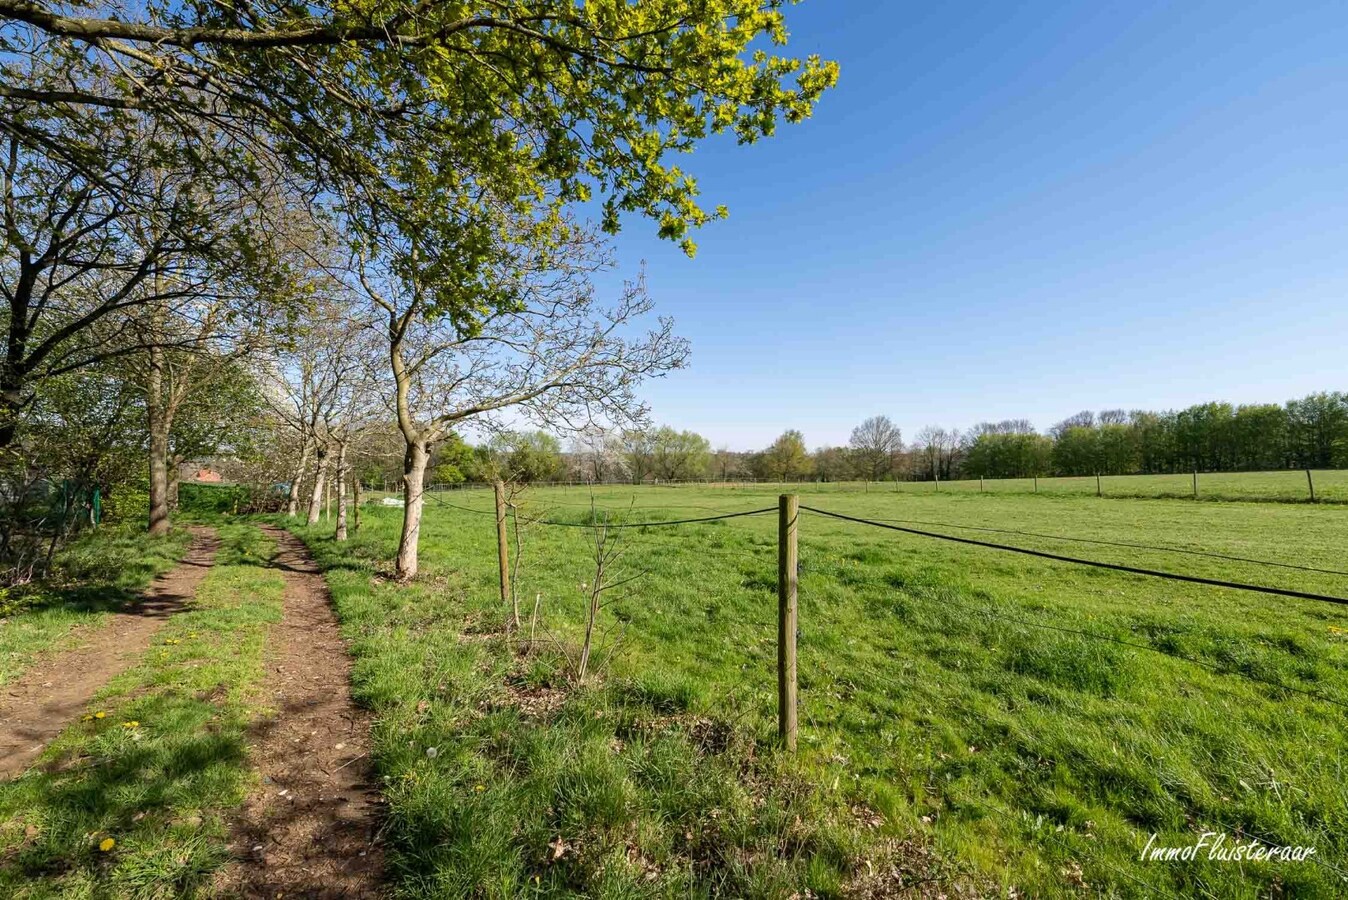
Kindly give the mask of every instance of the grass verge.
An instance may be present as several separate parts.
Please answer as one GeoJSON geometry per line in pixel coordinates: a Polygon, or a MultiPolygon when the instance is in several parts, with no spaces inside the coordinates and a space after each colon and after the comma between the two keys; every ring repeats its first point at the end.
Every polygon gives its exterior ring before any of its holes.
{"type": "Polygon", "coordinates": [[[220,526],[222,545],[216,564],[202,582],[192,607],[166,621],[146,658],[106,686],[82,720],[71,725],[48,748],[37,767],[17,779],[0,784],[0,895],[19,898],[158,898],[193,896],[208,891],[213,871],[223,863],[227,837],[223,816],[242,800],[247,786],[246,731],[258,710],[266,631],[280,617],[283,583],[280,573],[263,567],[274,548],[255,526],[239,524],[220,526]]]}
{"type": "Polygon", "coordinates": [[[186,529],[175,529],[168,535],[158,538],[147,535],[142,526],[125,525],[104,527],[80,536],[57,555],[49,579],[0,591],[0,686],[18,676],[38,653],[58,647],[75,627],[96,625],[105,612],[130,602],[159,575],[171,569],[186,552],[192,536],[186,529]]]}
{"type": "Polygon", "coordinates": [[[323,565],[354,657],[353,693],[377,713],[373,749],[390,808],[385,833],[393,891],[405,897],[763,897],[866,895],[873,887],[961,877],[930,849],[881,838],[876,813],[813,761],[776,754],[772,725],[678,671],[608,672],[579,689],[566,676],[573,653],[558,645],[526,654],[504,634],[501,611],[473,578],[431,553],[423,579],[407,587],[386,579],[390,532],[380,526],[342,547],[314,529],[297,528],[323,565]]]}

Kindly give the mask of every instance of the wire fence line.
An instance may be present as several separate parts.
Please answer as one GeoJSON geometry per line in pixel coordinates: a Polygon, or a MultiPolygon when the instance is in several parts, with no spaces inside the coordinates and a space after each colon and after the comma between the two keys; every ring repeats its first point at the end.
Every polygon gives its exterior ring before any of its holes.
{"type": "MultiPolygon", "coordinates": [[[[1283,596],[1348,605],[1348,598],[1289,589],[1146,569],[1053,554],[1035,550],[962,538],[898,526],[887,520],[870,520],[802,505],[800,510],[835,519],[926,537],[1004,551],[1020,553],[1066,563],[1102,568],[1145,576],[1278,596],[1283,596]]],[[[1018,625],[1072,635],[1153,653],[1200,667],[1214,674],[1236,677],[1265,686],[1300,694],[1348,710],[1348,702],[1329,695],[1181,654],[1168,652],[1158,647],[1126,640],[1115,636],[1007,615],[985,606],[974,606],[943,598],[940,604],[1018,625]]],[[[540,518],[525,518],[523,523],[566,528],[646,528],[679,526],[760,516],[780,511],[776,506],[703,517],[630,523],[604,521],[566,522],[540,518]]],[[[496,518],[497,512],[463,506],[432,496],[437,503],[448,508],[496,518]]],[[[1148,549],[1165,549],[1125,543],[1121,546],[1142,546],[1148,549]]],[[[1237,558],[1247,562],[1263,562],[1258,560],[1237,558]]],[[[986,530],[1030,534],[998,529],[986,530]]],[[[1188,551],[1208,556],[1202,551],[1188,551]]]]}
{"type": "Polygon", "coordinates": [[[914,535],[1042,558],[1055,561],[1158,578],[1300,599],[1305,599],[1348,606],[1348,598],[1331,595],[1163,571],[1074,557],[1026,548],[937,533],[843,514],[803,505],[801,509],[831,518],[914,535]]]}
{"type": "MultiPolygon", "coordinates": [[[[759,509],[733,512],[720,515],[672,520],[663,520],[631,523],[600,520],[588,522],[568,522],[536,518],[524,518],[524,523],[531,525],[536,524],[555,527],[578,528],[589,528],[602,527],[607,529],[663,527],[712,522],[775,513],[777,507],[766,507],[759,509]]],[[[428,495],[440,505],[472,513],[497,517],[497,513],[491,510],[480,510],[450,503],[432,495],[428,495]]]]}
{"type": "MultiPolygon", "coordinates": [[[[932,527],[1029,537],[1046,540],[1144,550],[1174,554],[1192,556],[1343,577],[1348,577],[1348,571],[1205,550],[1135,542],[1082,537],[968,524],[892,518],[873,516],[866,519],[868,523],[932,527]]],[[[630,506],[620,510],[612,507],[596,507],[591,504],[548,501],[550,507],[592,509],[606,513],[636,510],[655,510],[671,508],[671,504],[630,506]]],[[[425,495],[444,505],[470,512],[493,515],[492,511],[473,509],[449,503],[428,490],[425,495]]],[[[718,513],[723,512],[722,508],[695,504],[672,504],[677,509],[695,509],[718,513]]],[[[681,524],[699,521],[712,521],[715,517],[643,524],[647,526],[659,524],[681,524]]],[[[802,507],[824,515],[834,515],[833,511],[810,507],[802,507]]],[[[564,527],[576,527],[576,523],[544,522],[564,527]]],[[[1007,548],[1022,552],[1032,552],[1025,548],[1007,548]]],[[[1079,561],[1074,558],[1062,557],[1060,561],[1079,561]]],[[[1081,561],[1091,564],[1105,565],[1094,561],[1081,561]]],[[[629,527],[642,527],[637,523],[629,527]]]]}
{"type": "Polygon", "coordinates": [[[1348,577],[1348,571],[1332,569],[1195,549],[1121,541],[1049,534],[1039,532],[974,525],[876,517],[868,517],[876,523],[915,525],[1031,537],[1050,540],[1156,551],[1184,555],[1188,555],[1317,573],[1348,577]]]}

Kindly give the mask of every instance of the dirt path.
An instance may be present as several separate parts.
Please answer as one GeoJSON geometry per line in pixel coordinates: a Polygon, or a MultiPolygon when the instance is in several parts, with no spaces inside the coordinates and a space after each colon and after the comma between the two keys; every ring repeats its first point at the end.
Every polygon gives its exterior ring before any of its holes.
{"type": "Polygon", "coordinates": [[[154,582],[139,601],[109,615],[105,623],[81,632],[79,646],[42,656],[20,678],[0,689],[0,778],[10,778],[23,772],[51,739],[82,712],[96,693],[111,679],[132,665],[149,646],[164,620],[185,607],[212,564],[219,542],[213,530],[193,527],[194,538],[185,558],[177,567],[154,582]]]}
{"type": "Polygon", "coordinates": [[[279,543],[274,565],[281,569],[286,581],[283,618],[269,633],[268,689],[278,713],[254,731],[252,757],[263,778],[259,790],[246,801],[233,825],[232,850],[236,860],[224,874],[220,886],[226,895],[263,898],[361,898],[378,896],[384,857],[376,840],[380,811],[380,799],[369,762],[369,716],[352,702],[349,689],[350,663],[323,578],[302,543],[288,532],[268,527],[265,531],[279,543]]]}

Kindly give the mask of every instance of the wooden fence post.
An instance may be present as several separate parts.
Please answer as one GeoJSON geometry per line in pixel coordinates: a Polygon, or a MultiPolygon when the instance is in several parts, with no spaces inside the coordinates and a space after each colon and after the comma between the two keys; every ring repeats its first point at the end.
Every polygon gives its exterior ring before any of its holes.
{"type": "Polygon", "coordinates": [[[1310,500],[1311,504],[1316,502],[1316,500],[1312,472],[1310,468],[1306,468],[1306,473],[1308,484],[1310,500]]]}
{"type": "Polygon", "coordinates": [[[797,603],[798,565],[797,530],[799,511],[799,497],[793,494],[784,494],[779,497],[779,560],[778,583],[779,603],[778,656],[779,734],[786,750],[794,753],[797,745],[798,725],[797,694],[797,657],[796,650],[798,620],[797,603]]]}
{"type": "Polygon", "coordinates": [[[1037,475],[1033,475],[1033,491],[1036,495],[1038,492],[1038,479],[1037,475]]]}
{"type": "Polygon", "coordinates": [[[1193,474],[1193,497],[1196,501],[1199,497],[1199,474],[1196,468],[1193,474]]]}
{"type": "Polygon", "coordinates": [[[1101,477],[1098,471],[1096,475],[1097,487],[1097,497],[1102,497],[1101,477]]]}
{"type": "Polygon", "coordinates": [[[980,487],[980,493],[984,493],[984,478],[980,475],[979,479],[980,487]]]}
{"type": "Polygon", "coordinates": [[[358,534],[360,530],[361,524],[362,486],[360,477],[358,476],[352,478],[353,485],[354,501],[353,513],[354,515],[354,526],[353,531],[358,534]]]}
{"type": "Polygon", "coordinates": [[[500,480],[495,480],[494,485],[498,547],[500,594],[503,608],[510,605],[510,578],[506,521],[506,508],[504,483],[500,480]]]}

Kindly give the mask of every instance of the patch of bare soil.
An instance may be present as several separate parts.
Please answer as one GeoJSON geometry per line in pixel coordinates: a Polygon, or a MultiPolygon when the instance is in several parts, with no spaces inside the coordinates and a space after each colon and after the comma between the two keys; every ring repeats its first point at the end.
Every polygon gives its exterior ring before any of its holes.
{"type": "Polygon", "coordinates": [[[258,790],[246,801],[232,827],[233,861],[218,884],[225,895],[252,898],[363,898],[380,896],[383,855],[377,839],[382,806],[369,757],[369,715],[352,702],[349,687],[350,662],[323,578],[302,543],[290,533],[269,527],[266,531],[279,544],[273,564],[282,571],[286,582],[283,618],[269,633],[268,689],[277,713],[254,730],[251,757],[262,777],[258,790]]]}
{"type": "Polygon", "coordinates": [[[194,539],[185,558],[178,566],[155,581],[137,602],[110,614],[102,625],[78,632],[79,645],[42,656],[20,678],[0,689],[0,778],[14,777],[24,771],[50,740],[83,711],[96,693],[112,678],[131,666],[149,646],[165,619],[183,609],[191,601],[202,578],[212,565],[219,543],[213,530],[193,527],[194,539]]]}

